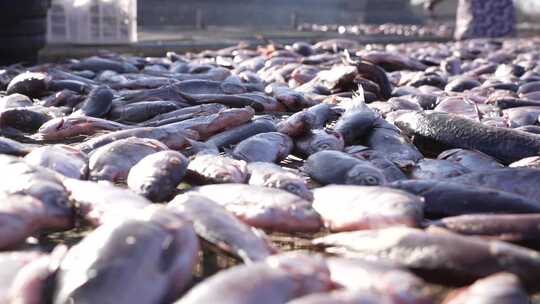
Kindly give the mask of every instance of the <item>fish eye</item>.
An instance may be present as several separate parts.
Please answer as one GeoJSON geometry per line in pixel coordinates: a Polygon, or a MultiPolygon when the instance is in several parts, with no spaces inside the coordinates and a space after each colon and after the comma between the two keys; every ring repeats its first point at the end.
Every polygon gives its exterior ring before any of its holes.
{"type": "Polygon", "coordinates": [[[318,147],[319,150],[326,150],[332,147],[331,146],[331,145],[327,143],[321,143],[323,144],[319,144],[318,147]]]}
{"type": "Polygon", "coordinates": [[[299,190],[298,186],[297,186],[293,184],[288,184],[287,186],[286,184],[285,190],[289,191],[290,192],[298,192],[299,190]]]}
{"type": "Polygon", "coordinates": [[[378,185],[379,183],[379,182],[378,178],[369,175],[369,176],[364,177],[364,180],[367,185],[378,185]]]}

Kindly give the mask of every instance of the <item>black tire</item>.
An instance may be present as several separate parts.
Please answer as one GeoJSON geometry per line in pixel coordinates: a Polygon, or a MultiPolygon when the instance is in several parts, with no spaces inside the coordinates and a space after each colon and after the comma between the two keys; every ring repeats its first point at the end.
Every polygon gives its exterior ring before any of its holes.
{"type": "Polygon", "coordinates": [[[0,16],[2,20],[16,20],[21,18],[46,17],[48,9],[50,6],[50,0],[19,0],[15,1],[11,0],[4,0],[0,2],[0,16]]]}
{"type": "Polygon", "coordinates": [[[0,36],[0,65],[7,65],[21,62],[30,63],[35,63],[37,60],[39,50],[45,46],[46,42],[46,36],[42,34],[40,35],[9,36],[0,36]]]}
{"type": "Polygon", "coordinates": [[[8,21],[0,20],[0,37],[26,36],[42,35],[46,34],[47,28],[47,19],[44,17],[37,17],[35,18],[31,18],[8,21]]]}

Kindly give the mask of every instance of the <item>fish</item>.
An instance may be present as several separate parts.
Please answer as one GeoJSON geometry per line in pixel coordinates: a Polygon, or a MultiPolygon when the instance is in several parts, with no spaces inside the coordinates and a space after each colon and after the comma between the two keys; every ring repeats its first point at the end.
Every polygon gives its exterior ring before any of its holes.
{"type": "Polygon", "coordinates": [[[182,181],[187,171],[189,160],[179,152],[167,150],[151,154],[143,158],[129,170],[127,181],[128,188],[153,202],[162,202],[172,197],[177,187],[182,181]]]}
{"type": "Polygon", "coordinates": [[[226,109],[226,106],[219,104],[203,104],[203,105],[184,107],[177,110],[172,111],[165,113],[159,114],[141,123],[142,126],[146,126],[155,127],[173,123],[197,117],[211,114],[215,114],[221,111],[226,109]]]}
{"type": "Polygon", "coordinates": [[[138,72],[138,69],[133,65],[127,62],[123,62],[95,56],[87,58],[85,58],[70,65],[72,70],[78,71],[87,70],[95,72],[110,71],[114,71],[120,73],[138,72]]]}
{"type": "MultiPolygon", "coordinates": [[[[11,283],[9,290],[6,294],[9,299],[9,303],[41,303],[44,301],[51,301],[54,277],[59,263],[67,251],[67,247],[63,245],[57,245],[50,254],[40,253],[33,258],[28,256],[29,261],[17,272],[11,283]]],[[[11,252],[10,254],[23,259],[25,252],[11,252]]],[[[0,302],[4,302],[4,299],[0,298],[0,302]]]]}
{"type": "Polygon", "coordinates": [[[489,213],[491,214],[468,214],[443,218],[429,223],[428,227],[441,227],[452,232],[465,235],[478,236],[489,239],[493,239],[515,243],[526,246],[537,246],[539,241],[538,237],[538,233],[540,217],[538,214],[507,214],[503,213],[497,214],[489,213]]]}
{"type": "Polygon", "coordinates": [[[237,159],[246,161],[247,162],[278,162],[284,159],[292,152],[293,146],[293,142],[291,138],[283,133],[275,132],[270,132],[266,133],[261,133],[250,137],[242,141],[236,146],[232,152],[232,156],[237,159]]]}
{"type": "MultiPolygon", "coordinates": [[[[37,251],[9,251],[0,253],[0,266],[3,270],[0,279],[0,303],[10,303],[16,299],[13,298],[18,298],[17,300],[21,299],[18,289],[17,283],[25,276],[24,272],[26,272],[37,263],[41,263],[42,259],[47,259],[47,255],[37,251]]],[[[28,290],[34,292],[37,290],[28,290]]]]}
{"type": "Polygon", "coordinates": [[[268,304],[286,303],[291,300],[312,293],[330,291],[333,287],[327,267],[322,259],[299,254],[296,256],[278,257],[271,257],[262,262],[238,266],[222,271],[202,282],[173,304],[209,303],[238,304],[249,304],[253,303],[268,304]]]}
{"type": "Polygon", "coordinates": [[[1,219],[0,230],[0,250],[12,249],[24,243],[26,239],[30,236],[52,231],[59,231],[68,230],[74,227],[74,212],[67,206],[54,206],[28,195],[18,194],[13,194],[9,195],[3,194],[0,197],[0,215],[1,219]]]}
{"type": "Polygon", "coordinates": [[[152,203],[142,196],[137,194],[130,190],[114,186],[112,183],[104,182],[83,181],[75,179],[66,179],[62,183],[70,193],[72,199],[76,204],[78,213],[83,219],[93,227],[97,227],[108,221],[116,222],[121,219],[143,209],[152,203]]]}
{"type": "Polygon", "coordinates": [[[79,94],[86,94],[92,90],[92,86],[85,82],[74,79],[58,80],[53,79],[48,82],[48,90],[53,92],[57,92],[61,91],[66,90],[79,94]]]}
{"type": "Polygon", "coordinates": [[[265,90],[269,95],[273,96],[276,100],[282,104],[290,111],[297,111],[301,109],[306,108],[313,105],[313,101],[312,101],[300,92],[290,88],[286,85],[283,85],[276,83],[267,86],[265,90]]]}
{"type": "Polygon", "coordinates": [[[467,90],[470,90],[481,85],[481,83],[477,80],[473,78],[467,77],[458,77],[451,81],[445,86],[444,90],[447,92],[463,92],[467,90]]]}
{"type": "Polygon", "coordinates": [[[504,168],[500,169],[496,169],[479,172],[474,172],[447,179],[448,182],[457,183],[470,186],[482,187],[507,192],[522,196],[531,200],[539,201],[540,197],[540,191],[534,186],[540,175],[540,171],[535,169],[523,168],[504,168]]]}
{"type": "Polygon", "coordinates": [[[206,140],[206,143],[211,144],[222,150],[236,144],[252,136],[262,133],[277,132],[276,125],[269,119],[263,118],[259,118],[238,126],[223,131],[212,136],[206,140]]]}
{"type": "Polygon", "coordinates": [[[138,77],[133,79],[127,79],[118,83],[111,84],[111,88],[118,90],[135,90],[152,89],[156,89],[160,87],[175,83],[173,79],[167,77],[147,76],[142,77],[138,77]]]}
{"type": "Polygon", "coordinates": [[[537,168],[539,167],[539,163],[540,157],[536,156],[531,156],[533,157],[528,157],[512,163],[507,166],[510,168],[537,168]]]}
{"type": "Polygon", "coordinates": [[[132,137],[139,138],[144,138],[156,140],[166,145],[170,150],[179,150],[189,145],[188,139],[192,139],[194,140],[199,139],[198,132],[191,130],[174,129],[148,127],[137,127],[124,130],[116,131],[96,136],[76,145],[77,148],[86,153],[90,153],[95,150],[105,145],[109,144],[118,140],[132,137]]]}
{"type": "Polygon", "coordinates": [[[0,108],[1,110],[10,108],[29,107],[33,106],[34,104],[30,98],[24,95],[17,93],[15,93],[10,95],[0,98],[0,108]]]}
{"type": "Polygon", "coordinates": [[[479,109],[474,102],[465,97],[447,97],[439,101],[437,105],[433,110],[440,112],[444,112],[461,116],[472,120],[479,121],[480,117],[479,109]]]}
{"type": "Polygon", "coordinates": [[[294,153],[303,157],[308,157],[313,154],[322,151],[326,151],[330,150],[335,151],[342,151],[345,145],[344,141],[340,133],[334,131],[330,131],[324,130],[318,129],[320,130],[313,130],[301,137],[295,139],[294,144],[294,153]]]}
{"type": "Polygon", "coordinates": [[[499,109],[503,110],[520,107],[535,106],[540,106],[540,102],[535,101],[531,101],[514,98],[499,98],[494,101],[494,103],[499,109]]]}
{"type": "Polygon", "coordinates": [[[9,95],[17,93],[24,95],[31,98],[38,98],[46,94],[48,87],[48,83],[50,79],[47,74],[43,73],[35,72],[31,72],[27,71],[18,75],[12,79],[9,83],[5,92],[9,95]]]}
{"type": "Polygon", "coordinates": [[[283,232],[317,232],[322,226],[321,218],[317,212],[313,210],[311,202],[305,200],[300,197],[279,189],[240,184],[221,184],[217,185],[208,185],[196,188],[191,191],[207,197],[225,208],[232,213],[242,221],[251,226],[262,229],[283,232]]]}
{"type": "Polygon", "coordinates": [[[420,278],[404,268],[388,263],[358,258],[330,257],[326,260],[331,276],[332,281],[342,287],[343,290],[356,291],[372,290],[379,293],[383,293],[390,297],[394,302],[401,303],[432,303],[430,297],[425,290],[425,282],[420,278]],[[354,279],[362,275],[362,280],[354,279]]]}
{"type": "Polygon", "coordinates": [[[247,183],[250,185],[261,186],[280,189],[289,192],[309,201],[313,201],[313,194],[309,188],[307,182],[303,177],[284,169],[278,165],[272,163],[262,162],[252,162],[246,165],[249,173],[249,177],[247,183]]]}
{"type": "Polygon", "coordinates": [[[196,181],[200,183],[245,183],[248,178],[248,172],[247,163],[242,160],[238,160],[225,156],[202,152],[197,154],[191,159],[187,168],[188,172],[188,179],[196,181]]]}
{"type": "Polygon", "coordinates": [[[355,66],[359,75],[374,82],[379,86],[381,93],[381,97],[386,100],[391,97],[392,89],[392,85],[389,80],[385,70],[376,64],[366,61],[362,59],[355,58],[347,51],[343,53],[345,56],[344,61],[348,64],[355,66]]]}
{"type": "Polygon", "coordinates": [[[471,171],[479,171],[504,168],[505,167],[495,159],[481,152],[473,150],[461,149],[451,149],[445,151],[438,155],[437,159],[442,159],[447,160],[458,163],[462,166],[466,168],[471,171]]]}
{"type": "Polygon", "coordinates": [[[354,80],[358,74],[355,66],[347,65],[336,65],[328,70],[323,70],[318,73],[314,81],[325,87],[329,92],[335,93],[345,91],[350,91],[355,89],[355,85],[354,80]]]}
{"type": "Polygon", "coordinates": [[[519,94],[526,94],[540,91],[540,81],[536,81],[532,82],[526,83],[520,86],[517,92],[519,94]]]}
{"type": "Polygon", "coordinates": [[[398,128],[389,123],[384,120],[379,118],[376,121],[370,131],[366,134],[366,138],[362,143],[376,151],[379,151],[385,153],[387,158],[401,167],[405,167],[417,162],[424,158],[424,157],[417,147],[413,144],[402,134],[398,128]]]}
{"type": "Polygon", "coordinates": [[[195,231],[200,237],[223,250],[241,258],[246,263],[252,263],[262,261],[274,253],[271,243],[263,232],[254,229],[241,222],[233,215],[223,207],[211,200],[201,195],[187,193],[185,194],[176,196],[167,206],[167,207],[181,214],[193,222],[195,231]]]}
{"type": "Polygon", "coordinates": [[[251,120],[256,112],[251,107],[244,107],[246,108],[234,109],[227,109],[211,115],[197,117],[183,121],[169,124],[162,126],[162,128],[176,130],[180,129],[184,130],[186,129],[198,132],[200,139],[205,140],[220,132],[243,124],[251,120]]]}
{"type": "Polygon", "coordinates": [[[535,270],[540,266],[540,254],[535,251],[500,241],[486,240],[463,236],[448,232],[426,232],[420,229],[407,227],[393,227],[383,229],[337,233],[315,239],[313,243],[318,246],[325,247],[328,252],[354,257],[369,257],[373,260],[388,261],[412,270],[424,277],[429,277],[431,282],[443,282],[453,284],[466,284],[489,275],[504,271],[516,274],[528,289],[533,290],[539,289],[537,278],[540,273],[535,270]]]}
{"type": "Polygon", "coordinates": [[[313,189],[314,196],[313,207],[321,216],[327,228],[332,232],[351,231],[369,229],[375,229],[396,226],[400,226],[419,227],[423,219],[424,202],[422,198],[418,196],[412,195],[404,191],[384,187],[370,186],[332,185],[313,189]],[[335,199],[337,194],[340,199],[335,199]]]}
{"type": "Polygon", "coordinates": [[[109,87],[105,86],[98,86],[90,92],[88,96],[78,111],[73,114],[77,115],[86,116],[100,118],[104,117],[108,114],[112,107],[112,102],[114,97],[114,93],[109,87]]]}
{"type": "Polygon", "coordinates": [[[518,130],[534,134],[540,134],[540,126],[530,125],[526,126],[524,126],[516,128],[514,129],[518,130]]]}
{"type": "Polygon", "coordinates": [[[124,181],[127,179],[129,170],[145,157],[160,151],[168,150],[167,146],[156,140],[152,139],[129,137],[131,138],[122,139],[112,142],[97,149],[92,153],[89,159],[89,178],[93,180],[108,180],[113,182],[124,181]]]}
{"type": "Polygon", "coordinates": [[[173,101],[180,105],[191,106],[187,99],[186,101],[185,95],[178,92],[175,85],[171,84],[154,89],[149,89],[134,91],[120,92],[117,100],[116,98],[114,103],[124,105],[139,102],[161,100],[169,101],[173,101]]]}
{"type": "Polygon", "coordinates": [[[214,81],[204,80],[186,80],[178,83],[174,85],[174,89],[182,93],[191,96],[195,96],[198,94],[227,94],[229,95],[246,93],[247,91],[245,87],[241,84],[234,83],[230,82],[214,81]]]}
{"type": "Polygon", "coordinates": [[[519,107],[503,110],[503,116],[507,122],[508,126],[511,128],[515,128],[534,124],[537,122],[540,115],[540,106],[538,105],[536,106],[527,106],[519,107]]]}
{"type": "Polygon", "coordinates": [[[388,295],[368,290],[357,290],[353,291],[347,290],[338,290],[327,293],[316,293],[287,302],[287,304],[353,304],[357,303],[372,304],[378,303],[387,304],[395,303],[388,295]]]}
{"type": "Polygon", "coordinates": [[[490,303],[499,303],[503,304],[508,303],[529,303],[529,299],[526,291],[523,287],[518,277],[510,273],[505,272],[501,272],[476,281],[470,286],[453,291],[444,299],[443,304],[455,304],[479,302],[490,303]]]}
{"type": "Polygon", "coordinates": [[[24,156],[31,152],[32,148],[26,145],[22,144],[17,141],[4,137],[0,137],[0,154],[10,155],[15,156],[24,156]]]}
{"type": "Polygon", "coordinates": [[[407,180],[403,181],[396,181],[386,186],[406,191],[412,194],[421,196],[425,199],[424,210],[426,217],[433,218],[437,218],[469,214],[488,213],[533,213],[537,211],[540,206],[538,202],[519,195],[503,191],[503,189],[491,189],[483,187],[472,187],[446,180],[407,180]]]}
{"type": "Polygon", "coordinates": [[[334,130],[342,135],[343,138],[346,145],[349,145],[353,144],[367,134],[371,129],[379,117],[379,114],[367,107],[362,100],[349,100],[344,106],[346,107],[345,111],[337,121],[334,130]]]}
{"type": "Polygon", "coordinates": [[[297,112],[279,122],[276,127],[278,132],[285,134],[293,138],[298,137],[304,135],[308,133],[313,129],[313,125],[316,119],[314,115],[306,110],[302,110],[304,111],[297,112]]]}
{"type": "Polygon", "coordinates": [[[30,196],[36,199],[41,203],[41,207],[36,207],[36,212],[44,219],[41,223],[41,228],[55,230],[66,230],[73,227],[74,213],[67,189],[63,185],[63,181],[61,175],[50,170],[39,166],[33,166],[16,157],[3,155],[0,159],[0,167],[4,173],[0,187],[0,197],[15,195],[30,196]]]}
{"type": "Polygon", "coordinates": [[[314,120],[310,122],[311,129],[323,129],[328,122],[336,120],[338,117],[338,109],[333,105],[322,103],[310,107],[304,110],[313,116],[314,120]]]}
{"type": "Polygon", "coordinates": [[[24,157],[24,160],[28,163],[35,166],[41,166],[55,171],[69,178],[82,179],[86,179],[88,175],[88,164],[89,160],[86,154],[77,149],[67,145],[57,144],[59,145],[44,146],[33,150],[24,157]]]}
{"type": "Polygon", "coordinates": [[[359,159],[368,161],[382,172],[387,182],[392,182],[400,180],[404,180],[408,179],[404,173],[395,163],[388,159],[385,152],[380,151],[372,150],[366,147],[360,146],[350,146],[345,149],[346,153],[359,159]]]}
{"type": "Polygon", "coordinates": [[[73,108],[79,105],[84,100],[83,96],[69,90],[63,90],[40,100],[39,104],[46,107],[53,107],[66,106],[70,108],[73,108]]]}
{"type": "Polygon", "coordinates": [[[177,110],[179,107],[175,102],[171,101],[152,101],[148,102],[140,102],[132,103],[127,105],[119,106],[113,106],[108,116],[112,120],[119,122],[128,123],[138,123],[146,121],[154,117],[163,113],[168,113],[172,111],[177,110]]]}
{"type": "Polygon", "coordinates": [[[90,117],[78,116],[70,116],[68,117],[61,117],[52,119],[43,124],[32,137],[38,140],[62,140],[73,137],[83,135],[91,135],[103,131],[116,131],[129,129],[133,127],[103,119],[90,117]]]}
{"type": "Polygon", "coordinates": [[[415,179],[438,180],[446,178],[453,177],[468,173],[471,171],[458,163],[447,160],[442,159],[422,159],[413,166],[412,168],[408,169],[408,175],[411,179],[415,179]]]}
{"type": "Polygon", "coordinates": [[[325,185],[331,184],[354,185],[360,185],[373,186],[386,184],[386,180],[382,172],[367,161],[363,161],[340,151],[320,151],[308,157],[304,165],[303,170],[313,179],[319,183],[325,185]]]}
{"type": "Polygon", "coordinates": [[[412,135],[426,138],[440,145],[456,148],[470,149],[477,150],[495,158],[505,164],[530,156],[534,156],[538,154],[540,150],[540,139],[525,132],[508,129],[487,126],[455,115],[433,112],[416,112],[404,114],[397,118],[396,125],[401,129],[412,135]],[[467,137],[462,135],[467,133],[467,137]]]}
{"type": "Polygon", "coordinates": [[[32,107],[25,107],[11,108],[5,109],[0,111],[0,129],[15,129],[23,132],[30,133],[36,132],[39,129],[45,124],[53,118],[52,113],[44,111],[39,107],[36,106],[32,107]]]}
{"type": "Polygon", "coordinates": [[[197,262],[199,243],[192,224],[177,214],[163,207],[147,209],[132,217],[116,222],[110,222],[101,226],[89,234],[79,243],[70,249],[60,264],[56,280],[56,290],[52,301],[57,304],[74,302],[79,303],[160,303],[174,300],[186,289],[192,278],[192,272],[197,262]],[[152,284],[148,284],[148,277],[152,278],[152,284]],[[114,296],[108,293],[113,292],[114,296]]]}
{"type": "Polygon", "coordinates": [[[362,59],[368,61],[381,67],[389,72],[402,70],[417,71],[423,71],[427,69],[427,66],[421,62],[404,54],[395,53],[380,51],[368,51],[366,52],[361,52],[356,54],[362,58],[362,59]]]}

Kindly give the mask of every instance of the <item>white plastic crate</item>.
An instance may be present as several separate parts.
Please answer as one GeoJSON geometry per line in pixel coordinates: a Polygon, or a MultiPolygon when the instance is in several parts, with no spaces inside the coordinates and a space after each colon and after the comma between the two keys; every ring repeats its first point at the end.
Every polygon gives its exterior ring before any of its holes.
{"type": "Polygon", "coordinates": [[[137,41],[137,0],[53,0],[51,8],[48,15],[48,28],[47,37],[49,43],[99,44],[117,44],[132,43],[137,41]]]}

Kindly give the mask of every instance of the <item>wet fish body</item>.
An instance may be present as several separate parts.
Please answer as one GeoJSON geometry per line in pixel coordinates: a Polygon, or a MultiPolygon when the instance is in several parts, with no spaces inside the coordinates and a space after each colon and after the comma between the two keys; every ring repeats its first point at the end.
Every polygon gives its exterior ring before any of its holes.
{"type": "Polygon", "coordinates": [[[382,187],[350,186],[333,185],[314,189],[314,198],[313,207],[322,217],[326,227],[334,232],[382,228],[394,226],[405,226],[418,227],[423,219],[423,210],[424,206],[423,199],[405,192],[382,187]],[[339,199],[336,200],[336,193],[339,193],[339,199]]]}
{"type": "Polygon", "coordinates": [[[525,157],[537,155],[540,150],[540,139],[527,133],[513,130],[487,126],[458,116],[441,113],[425,113],[418,112],[403,115],[399,117],[396,123],[398,127],[416,136],[424,137],[444,145],[452,147],[478,150],[499,160],[505,163],[513,162],[525,157]],[[467,133],[467,137],[462,135],[467,133]]]}
{"type": "Polygon", "coordinates": [[[219,149],[226,148],[236,144],[252,136],[262,133],[277,132],[275,124],[271,121],[267,119],[261,118],[263,119],[257,119],[242,125],[226,130],[215,135],[207,139],[206,142],[207,143],[215,145],[219,149]]]}
{"type": "Polygon", "coordinates": [[[282,190],[257,186],[237,184],[221,184],[204,186],[194,189],[194,191],[213,200],[217,203],[223,206],[244,222],[254,227],[269,230],[285,232],[314,232],[319,230],[322,225],[320,217],[312,208],[311,203],[297,196],[282,190]]]}
{"type": "Polygon", "coordinates": [[[278,165],[272,163],[260,162],[252,162],[247,165],[247,167],[249,174],[248,184],[258,186],[281,189],[296,195],[309,201],[313,201],[313,194],[309,188],[305,179],[305,178],[284,169],[278,165]]]}
{"type": "Polygon", "coordinates": [[[315,240],[315,244],[327,247],[327,251],[358,257],[371,257],[392,262],[414,270],[433,280],[437,279],[455,283],[460,282],[467,282],[503,271],[508,271],[518,276],[530,289],[538,289],[536,277],[540,272],[534,270],[540,266],[540,255],[534,251],[499,241],[487,241],[482,239],[467,237],[447,232],[430,233],[414,228],[397,227],[378,230],[344,232],[323,237],[315,240]],[[436,273],[435,277],[429,275],[436,273]]]}
{"type": "Polygon", "coordinates": [[[116,223],[109,223],[98,228],[70,250],[61,262],[56,282],[57,288],[54,297],[54,303],[68,303],[72,302],[83,303],[155,303],[174,300],[191,280],[191,272],[195,266],[199,245],[196,235],[190,223],[171,212],[159,209],[142,218],[127,219],[116,223]],[[148,276],[152,276],[152,284],[147,284],[148,276]],[[114,296],[108,294],[114,291],[114,296]],[[89,251],[95,254],[89,255],[89,251]]]}
{"type": "Polygon", "coordinates": [[[90,157],[89,161],[90,179],[97,180],[122,181],[126,181],[130,169],[146,156],[160,151],[167,150],[167,146],[158,141],[152,139],[138,138],[130,138],[122,139],[103,146],[95,150],[90,157]]]}
{"type": "Polygon", "coordinates": [[[537,211],[540,206],[537,201],[518,195],[502,191],[498,189],[491,189],[480,187],[469,187],[458,183],[446,181],[426,180],[417,181],[409,180],[395,182],[388,185],[390,187],[403,190],[424,197],[425,201],[425,206],[424,211],[427,217],[433,218],[478,213],[533,213],[537,211]]]}
{"type": "Polygon", "coordinates": [[[278,162],[286,158],[291,152],[293,148],[293,140],[288,136],[278,132],[269,132],[267,133],[261,133],[250,137],[244,140],[237,145],[232,153],[235,158],[251,162],[259,161],[266,162],[278,162]]]}
{"type": "Polygon", "coordinates": [[[311,178],[324,185],[332,184],[355,185],[381,185],[386,183],[386,179],[380,170],[369,163],[339,151],[322,151],[311,155],[306,161],[303,169],[311,178]]]}
{"type": "Polygon", "coordinates": [[[222,249],[239,257],[246,263],[258,262],[263,260],[272,254],[272,249],[269,241],[263,233],[255,231],[250,227],[241,222],[223,207],[203,196],[187,193],[189,194],[180,195],[168,204],[168,208],[179,212],[184,215],[189,219],[193,221],[195,230],[200,237],[222,249]]]}
{"type": "Polygon", "coordinates": [[[177,187],[184,177],[189,163],[188,159],[178,152],[174,151],[161,151],[147,156],[139,161],[137,164],[130,169],[127,179],[127,184],[130,189],[154,202],[162,202],[172,197],[177,187]]]}

